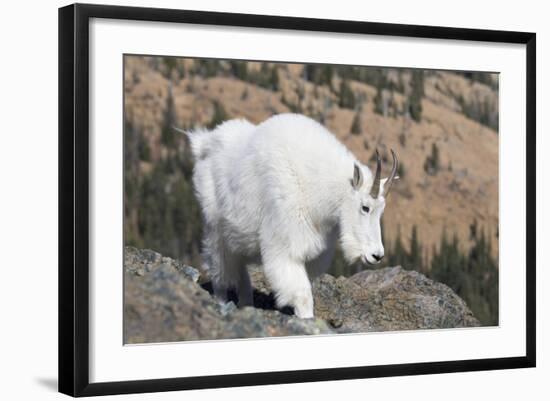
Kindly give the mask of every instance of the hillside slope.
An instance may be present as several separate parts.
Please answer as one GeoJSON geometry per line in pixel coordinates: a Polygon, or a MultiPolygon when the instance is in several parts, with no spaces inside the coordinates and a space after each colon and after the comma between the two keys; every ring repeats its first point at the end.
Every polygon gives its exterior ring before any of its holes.
{"type": "MultiPolygon", "coordinates": [[[[125,110],[127,122],[142,135],[150,151],[149,160],[140,162],[137,174],[147,173],[157,161],[165,158],[176,148],[181,149],[186,145],[179,137],[171,147],[163,144],[163,129],[168,114],[180,128],[211,124],[222,119],[243,117],[254,123],[259,123],[275,113],[294,111],[309,115],[325,124],[359,159],[371,166],[375,149],[379,150],[387,162],[390,147],[396,151],[402,164],[401,177],[389,199],[383,221],[386,240],[394,241],[399,233],[406,247],[409,242],[413,226],[417,226],[419,239],[423,247],[423,260],[430,261],[434,248],[439,247],[443,231],[457,235],[461,249],[466,250],[472,245],[472,225],[475,220],[487,235],[493,256],[498,257],[498,133],[487,125],[498,121],[498,92],[491,81],[483,83],[459,74],[440,71],[427,72],[424,80],[421,118],[417,122],[407,113],[403,112],[411,74],[408,70],[389,70],[387,81],[405,88],[402,92],[384,89],[377,100],[377,87],[350,78],[344,83],[352,90],[354,101],[353,106],[342,104],[342,79],[336,74],[328,82],[317,84],[305,76],[304,66],[297,64],[248,63],[247,75],[239,79],[231,64],[218,63],[215,71],[188,59],[172,59],[168,62],[158,58],[127,57],[125,61],[125,110]],[[435,149],[437,156],[437,167],[429,165],[435,149]]],[[[391,167],[389,163],[384,163],[385,172],[391,167]]]]}

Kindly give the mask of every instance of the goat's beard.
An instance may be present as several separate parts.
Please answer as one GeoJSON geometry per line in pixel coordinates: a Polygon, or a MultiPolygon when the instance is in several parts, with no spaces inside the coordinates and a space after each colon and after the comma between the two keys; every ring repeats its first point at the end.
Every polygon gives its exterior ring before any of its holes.
{"type": "Polygon", "coordinates": [[[349,212],[355,206],[347,204],[344,200],[342,204],[342,209],[340,210],[339,223],[339,235],[340,243],[344,258],[348,264],[352,264],[362,257],[363,250],[361,241],[358,240],[355,230],[357,229],[355,219],[358,217],[349,212]]]}
{"type": "Polygon", "coordinates": [[[345,234],[340,234],[340,244],[342,249],[343,255],[347,263],[353,264],[362,258],[362,253],[360,243],[355,239],[353,235],[345,234]]]}

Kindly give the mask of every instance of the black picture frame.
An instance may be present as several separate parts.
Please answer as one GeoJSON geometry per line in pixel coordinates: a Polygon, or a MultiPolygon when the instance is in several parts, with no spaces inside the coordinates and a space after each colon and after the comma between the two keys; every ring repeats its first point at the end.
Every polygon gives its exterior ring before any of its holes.
{"type": "Polygon", "coordinates": [[[410,375],[534,367],[536,363],[536,313],[535,309],[536,251],[536,150],[536,33],[424,26],[242,14],[98,5],[74,4],[59,9],[59,273],[59,391],[72,396],[82,396],[242,386],[410,375]],[[91,18],[150,21],[330,32],[523,44],[526,46],[526,149],[527,153],[526,198],[527,203],[526,228],[526,355],[519,357],[467,360],[389,365],[206,376],[113,382],[90,383],[89,378],[89,184],[88,176],[89,170],[89,70],[89,23],[91,18]]]}

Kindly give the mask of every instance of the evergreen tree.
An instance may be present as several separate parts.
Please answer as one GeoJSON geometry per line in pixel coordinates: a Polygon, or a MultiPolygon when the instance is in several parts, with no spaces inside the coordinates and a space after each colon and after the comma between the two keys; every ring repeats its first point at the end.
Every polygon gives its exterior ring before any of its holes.
{"type": "Polygon", "coordinates": [[[213,115],[210,122],[208,123],[207,127],[211,129],[214,128],[223,122],[229,119],[229,117],[225,110],[225,109],[221,103],[215,100],[213,105],[214,107],[213,115]]]}
{"type": "Polygon", "coordinates": [[[234,60],[230,61],[230,70],[232,74],[233,75],[237,78],[241,80],[246,81],[248,77],[248,73],[247,62],[241,61],[234,60]]]}
{"type": "Polygon", "coordinates": [[[301,109],[299,101],[296,103],[291,102],[286,98],[284,94],[283,93],[281,100],[281,102],[289,108],[290,112],[295,113],[301,113],[301,109]]]}
{"type": "Polygon", "coordinates": [[[422,99],[424,95],[424,72],[421,70],[413,70],[411,78],[411,92],[408,98],[409,112],[412,119],[418,122],[421,120],[422,112],[422,99]]]}
{"type": "Polygon", "coordinates": [[[277,66],[269,67],[268,63],[262,61],[259,71],[247,72],[247,79],[248,81],[265,89],[272,90],[279,90],[279,79],[277,66]]]}
{"type": "Polygon", "coordinates": [[[126,243],[134,246],[138,246],[140,240],[137,227],[138,222],[136,212],[140,202],[139,195],[139,137],[140,135],[126,115],[124,127],[124,195],[123,199],[124,217],[124,238],[126,243]]]}
{"type": "Polygon", "coordinates": [[[424,168],[425,172],[429,175],[435,175],[439,172],[440,168],[440,164],[439,149],[434,141],[431,148],[431,153],[426,159],[424,164],[424,168]]]}
{"type": "Polygon", "coordinates": [[[404,131],[402,131],[399,135],[399,141],[402,147],[406,147],[406,136],[404,131]]]}
{"type": "Polygon", "coordinates": [[[473,223],[471,223],[469,227],[470,233],[470,240],[475,240],[477,239],[478,225],[477,219],[474,219],[473,223]]]}
{"type": "Polygon", "coordinates": [[[168,79],[171,79],[172,75],[172,71],[177,68],[177,58],[173,57],[164,57],[162,58],[162,62],[164,65],[164,77],[168,79]]]}
{"type": "Polygon", "coordinates": [[[169,86],[168,93],[164,115],[163,122],[161,129],[161,143],[167,147],[173,147],[175,140],[175,132],[173,128],[175,124],[175,107],[172,92],[172,88],[173,87],[169,86]]]}
{"type": "Polygon", "coordinates": [[[415,270],[423,271],[422,250],[418,237],[417,226],[413,225],[411,233],[411,240],[409,248],[408,261],[408,267],[415,270]]]}
{"type": "MultiPolygon", "coordinates": [[[[195,197],[191,180],[192,162],[189,154],[169,154],[165,159],[159,160],[154,164],[151,172],[145,174],[140,178],[132,177],[129,181],[134,184],[134,192],[137,188],[137,203],[132,204],[132,209],[125,210],[125,220],[135,214],[137,219],[137,229],[133,230],[125,230],[125,242],[130,245],[153,249],[168,256],[184,260],[188,263],[200,263],[199,257],[201,232],[202,225],[199,205],[195,197]],[[187,158],[186,162],[182,163],[181,157],[187,158]]],[[[125,192],[129,190],[125,185],[125,192]]]]}
{"type": "Polygon", "coordinates": [[[221,65],[219,60],[213,59],[199,59],[195,61],[195,70],[196,74],[202,76],[206,78],[210,78],[219,75],[221,69],[221,65]]]}
{"type": "Polygon", "coordinates": [[[342,108],[354,109],[356,101],[355,96],[350,86],[348,81],[343,78],[340,84],[339,101],[339,106],[342,108]]]}
{"type": "Polygon", "coordinates": [[[375,113],[382,115],[384,114],[383,94],[382,96],[383,91],[382,87],[378,86],[377,86],[376,90],[377,88],[376,94],[374,98],[374,109],[375,113]]]}
{"type": "Polygon", "coordinates": [[[271,70],[270,87],[272,90],[277,91],[279,90],[279,76],[277,67],[273,67],[271,70]]]}
{"type": "Polygon", "coordinates": [[[138,135],[139,140],[138,145],[139,159],[143,161],[151,161],[151,150],[149,144],[147,140],[140,131],[138,135]]]}
{"type": "Polygon", "coordinates": [[[306,64],[304,67],[304,79],[313,83],[317,85],[326,85],[331,87],[333,78],[334,72],[333,66],[329,65],[306,64]]]}
{"type": "Polygon", "coordinates": [[[354,116],[351,128],[351,133],[354,135],[361,135],[362,131],[362,128],[360,112],[359,110],[354,116]]]}
{"type": "Polygon", "coordinates": [[[398,166],[397,175],[398,175],[400,179],[403,179],[405,177],[406,173],[405,165],[404,162],[401,161],[398,166]]]}
{"type": "Polygon", "coordinates": [[[394,242],[393,247],[387,247],[392,250],[388,257],[388,264],[391,266],[395,266],[399,265],[405,267],[407,263],[408,256],[401,239],[401,229],[402,228],[398,227],[397,235],[394,242]]]}
{"type": "Polygon", "coordinates": [[[322,70],[320,75],[320,79],[318,83],[320,85],[327,85],[330,89],[332,86],[332,84],[334,73],[333,67],[330,65],[322,65],[322,70]]]}
{"type": "Polygon", "coordinates": [[[493,106],[489,97],[482,98],[484,99],[474,98],[467,100],[461,95],[456,98],[461,107],[462,113],[467,117],[498,132],[499,127],[498,110],[498,106],[493,106]]]}
{"type": "MultiPolygon", "coordinates": [[[[490,242],[484,232],[479,233],[476,228],[472,237],[474,243],[466,254],[462,253],[459,247],[458,236],[454,235],[452,242],[448,242],[444,232],[439,249],[434,251],[429,274],[435,280],[445,283],[455,291],[467,304],[477,319],[484,325],[493,325],[498,324],[498,268],[491,250],[490,242]]],[[[475,221],[470,227],[478,227],[475,221]]]]}

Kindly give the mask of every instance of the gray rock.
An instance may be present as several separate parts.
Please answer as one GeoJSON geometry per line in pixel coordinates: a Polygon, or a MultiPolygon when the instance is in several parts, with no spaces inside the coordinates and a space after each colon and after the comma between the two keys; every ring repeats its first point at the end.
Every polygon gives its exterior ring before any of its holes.
{"type": "Polygon", "coordinates": [[[414,271],[406,271],[399,267],[361,272],[349,278],[336,278],[325,274],[315,281],[313,286],[316,319],[298,319],[288,310],[279,311],[275,309],[273,296],[260,267],[250,267],[250,274],[254,289],[254,307],[237,308],[234,302],[220,303],[210,293],[209,279],[205,273],[152,251],[126,247],[124,266],[124,335],[125,343],[138,343],[264,337],[338,333],[478,326],[478,322],[461,299],[447,286],[437,283],[414,271]]]}
{"type": "Polygon", "coordinates": [[[337,332],[356,332],[448,328],[468,327],[479,326],[479,323],[462,299],[455,294],[450,288],[443,284],[435,282],[415,271],[407,271],[398,266],[374,270],[366,270],[347,278],[335,278],[329,275],[322,275],[314,284],[315,315],[329,322],[337,332]]]}
{"type": "MultiPolygon", "coordinates": [[[[263,309],[250,307],[238,309],[233,302],[220,303],[204,288],[199,284],[204,278],[198,270],[149,250],[140,250],[126,246],[125,251],[124,300],[124,343],[142,343],[193,340],[203,340],[320,334],[332,333],[326,322],[320,319],[303,320],[276,310],[263,309]]],[[[261,295],[257,304],[261,304],[261,295]]]]}

